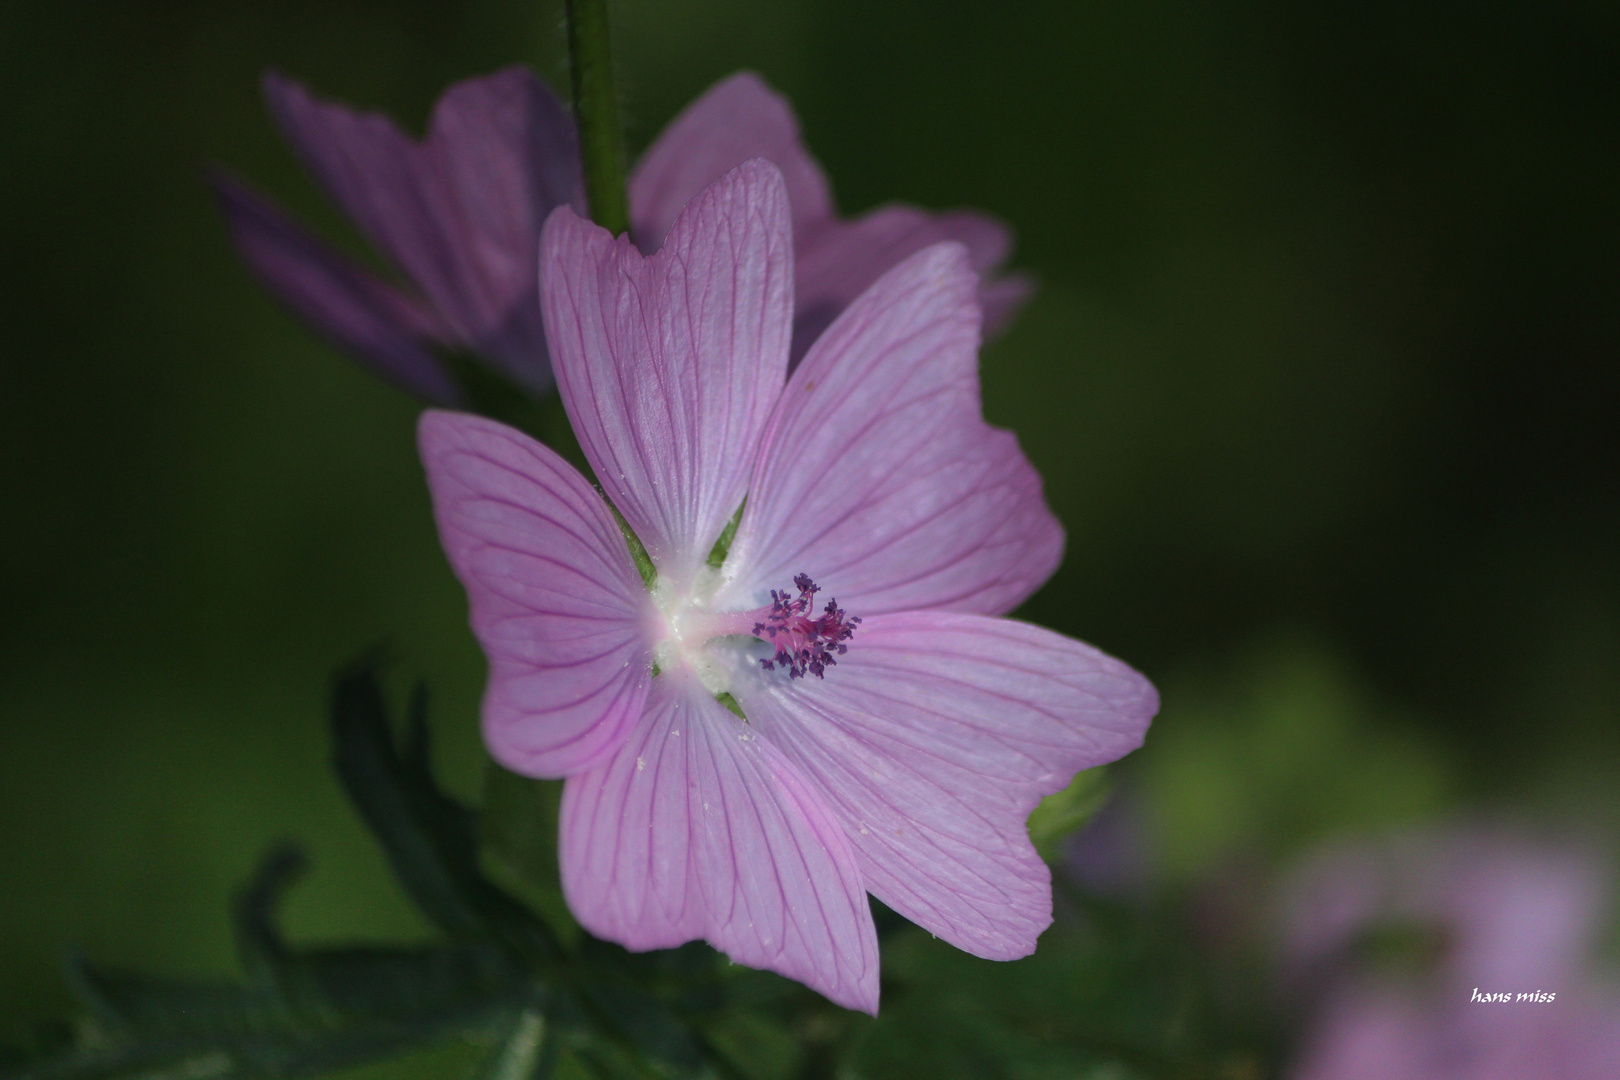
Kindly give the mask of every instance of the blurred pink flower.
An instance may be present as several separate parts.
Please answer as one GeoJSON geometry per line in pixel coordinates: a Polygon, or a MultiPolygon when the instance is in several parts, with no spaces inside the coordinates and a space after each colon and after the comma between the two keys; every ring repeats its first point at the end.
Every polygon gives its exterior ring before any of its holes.
{"type": "Polygon", "coordinates": [[[548,221],[540,247],[544,315],[563,401],[604,492],[645,545],[657,577],[647,589],[604,497],[553,451],[494,421],[445,411],[425,414],[419,435],[442,541],[470,600],[471,622],[491,664],[483,711],[486,741],[499,762],[529,776],[566,776],[559,851],[569,905],[590,931],[640,951],[705,938],[736,961],[799,979],[846,1007],[877,1010],[879,956],[866,891],[945,940],[984,958],[1026,956],[1051,918],[1050,874],[1029,841],[1024,820],[1039,799],[1139,745],[1158,700],[1149,682],[1125,665],[1077,641],[1002,617],[1049,577],[1061,557],[1062,534],[1014,437],[982,422],[976,368],[980,311],[971,259],[959,243],[935,244],[899,263],[845,309],[789,374],[793,303],[791,189],[773,164],[752,160],[726,174],[675,216],[654,256],[560,208],[548,221]],[[707,558],[746,497],[745,511],[721,566],[707,558]]]}
{"type": "Polygon", "coordinates": [[[1369,1076],[1418,1080],[1603,1080],[1620,1075],[1620,993],[1592,972],[1588,962],[1608,894],[1603,862],[1585,849],[1500,833],[1454,831],[1413,834],[1382,842],[1343,845],[1322,853],[1293,878],[1284,894],[1282,929],[1285,955],[1296,989],[1314,977],[1326,980],[1317,1014],[1293,1075],[1299,1080],[1360,1080],[1369,1076]],[[1357,944],[1385,929],[1420,932],[1440,951],[1427,969],[1383,970],[1354,955],[1357,944]]]}
{"type": "MultiPolygon", "coordinates": [[[[557,205],[586,210],[574,121],[548,88],[526,68],[514,67],[452,86],[435,106],[425,141],[415,142],[386,117],[319,100],[298,84],[273,73],[265,77],[264,91],[274,119],[328,193],[412,287],[398,289],[312,236],[262,195],[222,173],[212,179],[239,253],[269,291],[290,310],[383,377],[430,403],[458,404],[458,391],[433,350],[468,351],[532,394],[552,387],[536,283],[538,237],[545,218],[557,205]]],[[[1011,231],[992,217],[968,210],[935,215],[901,204],[885,205],[849,222],[838,218],[824,174],[802,145],[790,105],[755,75],[744,71],[717,84],[674,120],[643,156],[629,179],[633,239],[645,253],[656,251],[682,207],[711,182],[749,158],[765,158],[780,167],[787,181],[797,258],[794,361],[846,305],[902,259],[940,240],[962,242],[975,271],[988,275],[1010,253],[1011,231]]],[[[988,281],[978,290],[988,328],[1002,327],[1032,291],[1028,278],[1012,274],[988,281]]]]}

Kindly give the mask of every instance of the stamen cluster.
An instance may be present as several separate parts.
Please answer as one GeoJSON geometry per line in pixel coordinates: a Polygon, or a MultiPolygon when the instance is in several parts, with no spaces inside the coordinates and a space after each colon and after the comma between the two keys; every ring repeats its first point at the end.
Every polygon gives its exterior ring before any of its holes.
{"type": "Polygon", "coordinates": [[[756,637],[769,640],[776,647],[775,656],[759,661],[765,670],[775,670],[778,665],[785,667],[791,678],[802,678],[807,672],[821,679],[826,668],[836,665],[836,656],[848,652],[844,642],[852,637],[862,619],[849,616],[833,599],[828,601],[819,617],[811,618],[814,596],[820,589],[807,574],[801,573],[793,579],[799,593],[795,598],[786,590],[771,590],[772,604],[764,622],[755,623],[752,633],[756,637]]]}

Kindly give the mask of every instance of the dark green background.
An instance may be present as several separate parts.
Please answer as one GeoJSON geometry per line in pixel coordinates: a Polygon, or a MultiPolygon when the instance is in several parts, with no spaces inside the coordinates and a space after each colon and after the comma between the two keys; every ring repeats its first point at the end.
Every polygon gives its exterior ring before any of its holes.
{"type": "MultiPolygon", "coordinates": [[[[1209,3],[623,2],[615,8],[631,146],[640,148],[684,102],[732,69],[754,67],[792,97],[846,212],[890,199],[989,208],[1018,228],[1017,264],[1042,278],[1040,298],[983,359],[987,412],[1019,433],[1070,533],[1067,563],[1025,614],[1123,655],[1161,683],[1166,707],[1128,776],[1147,809],[1162,875],[1192,879],[1239,860],[1279,866],[1305,841],[1334,831],[1472,812],[1614,823],[1620,705],[1620,362],[1620,15],[1612,4],[1209,3]]],[[[235,261],[200,176],[205,163],[228,163],[358,249],[272,130],[257,95],[267,65],[418,129],[445,83],[521,60],[564,82],[556,2],[45,3],[0,6],[0,411],[0,1030],[68,1009],[56,961],[66,946],[175,973],[231,970],[224,900],[272,837],[309,839],[317,870],[289,905],[295,935],[374,937],[422,933],[327,774],[320,711],[328,673],[374,641],[392,642],[401,678],[426,675],[437,694],[441,758],[456,787],[474,793],[481,764],[474,717],[482,665],[434,537],[412,444],[413,404],[359,372],[273,308],[235,261]]]]}

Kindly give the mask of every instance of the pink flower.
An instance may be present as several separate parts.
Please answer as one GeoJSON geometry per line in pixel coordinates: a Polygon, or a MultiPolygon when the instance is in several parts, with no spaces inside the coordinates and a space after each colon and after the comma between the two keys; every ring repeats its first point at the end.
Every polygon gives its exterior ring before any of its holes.
{"type": "Polygon", "coordinates": [[[547,216],[557,205],[585,206],[574,122],[548,89],[526,69],[514,68],[452,86],[435,105],[425,142],[413,141],[386,117],[316,99],[298,84],[271,72],[263,82],[272,117],[334,201],[410,284],[398,289],[312,236],[261,195],[221,174],[212,178],[239,253],[270,292],[294,313],[381,376],[426,401],[459,404],[460,392],[434,351],[448,349],[470,352],[532,394],[546,392],[552,384],[537,299],[537,235],[547,216]]]}
{"type": "MultiPolygon", "coordinates": [[[[306,322],[386,379],[431,403],[459,404],[459,390],[433,353],[446,348],[471,353],[532,394],[549,391],[552,381],[538,300],[536,274],[539,228],[557,205],[584,212],[583,184],[574,122],[549,89],[524,67],[452,85],[434,108],[426,141],[416,142],[385,117],[317,99],[295,82],[270,73],[263,88],[275,121],[334,200],[410,283],[408,290],[390,285],[308,233],[265,198],[230,177],[215,175],[214,185],[241,256],[273,295],[306,322]]],[[[883,206],[849,222],[838,218],[821,168],[802,146],[791,107],[756,76],[744,71],[717,84],[679,116],[648,150],[629,178],[633,236],[644,252],[656,251],[684,204],[728,170],[755,156],[775,162],[786,178],[798,258],[795,360],[848,303],[900,260],[940,240],[960,241],[980,274],[999,268],[1011,249],[1008,227],[972,210],[933,215],[899,203],[883,206]]],[[[986,282],[979,291],[988,327],[1004,326],[1031,291],[1029,279],[1013,274],[986,282]]]]}
{"type": "Polygon", "coordinates": [[[1014,437],[981,421],[976,370],[978,282],[962,245],[938,243],[901,262],[846,308],[789,375],[794,288],[789,190],[776,166],[754,160],[731,171],[678,214],[653,257],[562,208],[549,218],[541,244],[542,303],[562,398],[602,489],[644,544],[658,575],[647,589],[603,495],[551,450],[489,419],[429,411],[419,435],[443,544],[470,597],[471,622],[491,664],[482,713],[487,744],[499,762],[527,776],[565,776],[560,846],[564,888],[574,913],[591,932],[641,951],[704,938],[736,961],[797,978],[846,1007],[877,1010],[879,956],[866,891],[940,937],[985,958],[1026,956],[1051,918],[1050,877],[1024,830],[1030,809],[1081,771],[1138,747],[1158,700],[1144,677],[1085,644],[1003,617],[1048,577],[1061,558],[1062,534],[1014,437]],[[710,566],[710,551],[747,498],[724,564],[710,566]]]}
{"type": "Polygon", "coordinates": [[[935,214],[901,203],[889,203],[852,220],[839,219],[824,172],[801,143],[798,125],[789,103],[751,72],[740,72],[716,84],[670,123],[637,163],[629,182],[633,237],[644,254],[656,251],[682,208],[715,180],[744,161],[760,157],[778,166],[786,182],[793,227],[795,267],[795,311],[792,358],[795,363],[838,314],[888,270],[925,247],[950,239],[963,244],[973,270],[983,277],[978,287],[984,333],[995,334],[1005,327],[1034,289],[1029,277],[1014,274],[992,277],[1010,255],[1012,236],[1007,225],[978,211],[964,210],[935,214]]]}
{"type": "Polygon", "coordinates": [[[1313,858],[1289,881],[1282,903],[1282,941],[1295,995],[1316,977],[1321,1000],[1292,1075],[1303,1080],[1360,1080],[1369,1076],[1418,1080],[1599,1080],[1620,1075],[1620,995],[1589,963],[1606,904],[1608,883],[1603,861],[1587,849],[1505,833],[1446,830],[1413,833],[1376,842],[1336,845],[1313,858]],[[1357,943],[1382,929],[1425,932],[1440,950],[1429,965],[1382,970],[1355,955],[1357,943]]]}

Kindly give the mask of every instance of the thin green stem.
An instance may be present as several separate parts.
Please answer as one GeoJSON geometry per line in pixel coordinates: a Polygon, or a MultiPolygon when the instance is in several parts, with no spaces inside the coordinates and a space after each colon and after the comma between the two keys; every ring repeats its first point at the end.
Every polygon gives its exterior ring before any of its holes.
{"type": "Polygon", "coordinates": [[[579,134],[589,208],[593,220],[616,235],[628,232],[629,225],[622,140],[611,60],[608,0],[565,0],[574,111],[579,134]]]}
{"type": "Polygon", "coordinates": [[[478,1074],[478,1080],[529,1080],[535,1073],[545,1049],[546,1023],[543,1014],[530,1007],[519,1012],[511,1019],[499,1045],[493,1049],[478,1074]]]}

